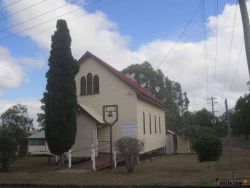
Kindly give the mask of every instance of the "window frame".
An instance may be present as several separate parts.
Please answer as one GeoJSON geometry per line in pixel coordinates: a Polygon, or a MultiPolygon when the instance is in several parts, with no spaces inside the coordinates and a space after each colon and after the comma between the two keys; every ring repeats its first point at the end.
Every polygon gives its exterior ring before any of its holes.
{"type": "Polygon", "coordinates": [[[86,88],[87,90],[86,85],[87,87],[86,78],[85,76],[82,76],[80,80],[80,95],[83,96],[81,95],[86,95],[86,90],[87,92],[86,88]]]}
{"type": "Polygon", "coordinates": [[[88,73],[87,76],[87,80],[86,84],[87,82],[87,87],[86,94],[89,95],[93,94],[93,78],[91,73],[88,73]]]}
{"type": "Polygon", "coordinates": [[[155,134],[157,134],[157,130],[156,121],[156,115],[154,116],[155,124],[155,134]]]}
{"type": "Polygon", "coordinates": [[[161,119],[159,115],[159,132],[161,135],[161,119]]]}
{"type": "Polygon", "coordinates": [[[145,112],[143,110],[143,130],[144,136],[146,134],[146,130],[145,121],[145,112]]]}
{"type": "Polygon", "coordinates": [[[92,87],[93,91],[93,94],[99,94],[100,92],[100,80],[98,75],[95,75],[93,78],[93,89],[92,87]],[[97,87],[97,91],[96,89],[97,87]]]}
{"type": "Polygon", "coordinates": [[[152,134],[152,130],[151,119],[151,114],[149,112],[149,122],[150,134],[152,134]]]}

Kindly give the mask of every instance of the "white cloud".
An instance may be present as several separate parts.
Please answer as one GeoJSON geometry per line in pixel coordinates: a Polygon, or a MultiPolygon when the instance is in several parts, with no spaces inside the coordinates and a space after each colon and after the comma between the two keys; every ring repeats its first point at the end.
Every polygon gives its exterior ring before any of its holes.
{"type": "Polygon", "coordinates": [[[10,88],[19,86],[25,77],[21,67],[16,63],[14,58],[11,55],[8,50],[2,47],[0,47],[0,89],[10,88]]]}
{"type": "MultiPolygon", "coordinates": [[[[229,48],[232,35],[235,5],[226,5],[223,11],[218,18],[219,27],[218,28],[218,45],[216,71],[216,82],[215,79],[215,53],[216,37],[215,33],[216,18],[212,16],[208,18],[207,27],[208,32],[207,45],[207,57],[208,79],[208,95],[207,92],[207,77],[204,52],[204,41],[192,42],[181,42],[177,43],[175,50],[172,52],[160,68],[163,69],[164,73],[174,80],[179,81],[182,85],[183,89],[188,92],[188,95],[191,100],[191,105],[192,109],[199,109],[206,104],[207,97],[213,96],[218,97],[219,104],[216,106],[221,112],[224,111],[224,98],[228,97],[229,106],[233,107],[235,102],[239,96],[247,92],[247,88],[246,83],[249,79],[243,41],[243,35],[241,19],[239,9],[237,10],[231,54],[229,59],[229,48]],[[234,82],[232,81],[235,70],[238,65],[238,73],[234,82]],[[240,57],[240,61],[238,62],[241,45],[243,45],[243,52],[240,57]],[[232,88],[231,87],[231,83],[235,83],[232,88]]],[[[142,55],[156,66],[173,45],[175,41],[161,40],[157,40],[150,43],[142,45],[138,51],[142,55]]],[[[211,105],[206,107],[210,108],[211,105]]]]}
{"type": "MultiPolygon", "coordinates": [[[[75,57],[79,58],[88,50],[103,58],[105,60],[112,63],[117,68],[124,68],[129,64],[139,62],[141,61],[137,54],[128,49],[129,41],[129,37],[120,35],[117,28],[116,24],[108,19],[105,14],[99,11],[90,14],[85,9],[81,9],[71,14],[62,17],[67,20],[68,26],[71,32],[72,44],[72,50],[75,57]]],[[[22,35],[31,37],[32,40],[36,42],[39,46],[48,50],[50,48],[51,40],[51,36],[55,30],[56,23],[56,19],[48,23],[22,33],[22,35]]],[[[18,16],[14,16],[10,18],[10,24],[13,25],[23,22],[31,18],[42,14],[65,4],[65,0],[59,0],[55,1],[47,1],[33,8],[18,14],[18,16]]],[[[79,5],[74,4],[70,4],[57,10],[21,25],[13,30],[14,32],[18,32],[61,15],[79,8],[79,5]]],[[[10,14],[15,12],[36,2],[33,0],[27,0],[19,3],[15,6],[11,6],[8,10],[10,14]]],[[[8,4],[12,2],[8,0],[3,3],[8,4]]]]}
{"type": "Polygon", "coordinates": [[[19,62],[28,67],[28,68],[32,68],[37,67],[41,68],[45,66],[45,62],[43,58],[41,57],[35,57],[33,58],[25,56],[22,56],[18,58],[19,62]]]}
{"type": "MultiPolygon", "coordinates": [[[[216,69],[216,82],[214,76],[215,43],[216,39],[215,34],[216,18],[212,16],[208,19],[206,24],[208,33],[207,46],[208,90],[208,95],[206,89],[206,75],[204,53],[204,40],[195,42],[191,41],[187,42],[179,42],[174,50],[160,68],[169,78],[181,83],[183,90],[187,91],[188,96],[191,100],[191,108],[195,110],[207,104],[206,98],[212,95],[221,98],[229,97],[229,105],[231,108],[238,97],[247,91],[246,83],[248,79],[248,74],[245,53],[242,53],[234,86],[232,89],[230,87],[233,75],[237,65],[238,56],[240,47],[243,40],[241,19],[238,7],[230,60],[229,62],[229,49],[231,37],[235,5],[226,5],[223,11],[219,16],[217,64],[216,69]]],[[[64,16],[68,23],[72,38],[72,50],[75,57],[78,58],[87,50],[91,51],[101,58],[105,60],[115,67],[119,69],[123,68],[130,64],[141,62],[146,59],[156,67],[174,43],[175,41],[158,39],[147,44],[142,44],[138,50],[134,51],[129,49],[130,38],[120,34],[118,26],[107,18],[102,12],[98,11],[93,13],[89,13],[84,8],[70,15],[64,16]]],[[[41,25],[35,29],[23,32],[22,35],[28,36],[42,48],[48,51],[50,48],[50,38],[55,29],[56,20],[47,24],[41,25]]],[[[10,24],[14,25],[59,6],[65,4],[65,0],[58,0],[56,1],[46,1],[39,5],[10,18],[10,24]]],[[[58,10],[15,28],[14,33],[43,22],[47,20],[73,10],[80,7],[73,3],[58,10]]],[[[8,11],[10,14],[16,11],[35,3],[35,0],[26,0],[19,3],[14,6],[9,7],[8,11]]],[[[220,99],[217,108],[222,111],[224,107],[223,99],[220,99]]],[[[12,2],[8,0],[4,0],[3,3],[8,4],[12,2]]]]}

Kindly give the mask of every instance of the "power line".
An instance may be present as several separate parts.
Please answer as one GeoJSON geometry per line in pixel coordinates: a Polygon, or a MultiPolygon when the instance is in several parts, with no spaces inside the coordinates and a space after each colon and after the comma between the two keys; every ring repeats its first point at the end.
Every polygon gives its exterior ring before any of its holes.
{"type": "Polygon", "coordinates": [[[69,1],[68,3],[66,3],[60,6],[45,12],[39,15],[33,17],[17,24],[9,27],[3,28],[5,29],[0,30],[0,32],[3,32],[14,28],[18,26],[22,25],[38,18],[48,14],[64,7],[71,4],[69,1]]]}
{"type": "MultiPolygon", "coordinates": [[[[29,36],[25,36],[25,37],[17,41],[16,41],[12,43],[16,46],[18,44],[23,42],[24,41],[29,39],[31,37],[29,36]]],[[[99,8],[103,7],[108,6],[115,3],[119,1],[120,0],[114,0],[101,6],[99,8]]],[[[45,30],[44,30],[40,32],[39,32],[32,36],[38,36],[48,31],[47,29],[45,30]]],[[[74,32],[74,31],[70,33],[71,35],[71,36],[75,34],[76,32],[74,32]]],[[[78,16],[76,19],[79,18],[78,16]]]]}
{"type": "Polygon", "coordinates": [[[207,58],[207,40],[206,42],[207,38],[206,33],[205,18],[205,4],[204,0],[202,2],[202,8],[203,22],[204,38],[205,38],[204,43],[205,57],[205,61],[206,77],[206,88],[207,98],[208,96],[209,89],[208,86],[208,73],[207,58]]]}
{"type": "Polygon", "coordinates": [[[1,16],[0,21],[3,20],[4,20],[17,14],[29,9],[38,5],[46,1],[47,0],[44,0],[40,1],[29,6],[19,10],[15,12],[4,17],[2,17],[1,16]]]}
{"type": "Polygon", "coordinates": [[[166,55],[165,55],[157,66],[158,69],[161,65],[168,57],[174,49],[179,41],[186,31],[189,26],[192,22],[193,20],[200,8],[202,3],[202,0],[201,0],[198,6],[188,22],[185,26],[184,28],[178,37],[173,45],[169,50],[166,55]]]}
{"type": "Polygon", "coordinates": [[[5,6],[1,8],[0,7],[0,11],[1,11],[16,4],[24,0],[18,0],[5,6]]]}
{"type": "MultiPolygon", "coordinates": [[[[60,15],[52,18],[43,22],[39,23],[40,24],[34,25],[32,26],[17,32],[13,34],[11,34],[5,37],[0,39],[0,41],[7,40],[5,39],[11,38],[26,31],[32,30],[33,29],[37,27],[50,22],[55,20],[56,19],[60,18],[60,17],[68,15],[80,10],[81,10],[81,7],[77,8],[73,10],[60,15]]],[[[98,1],[94,1],[94,2],[89,4],[84,7],[86,7],[90,6],[99,2],[103,0],[96,0],[98,1]]]]}
{"type": "Polygon", "coordinates": [[[222,96],[224,95],[225,87],[226,89],[226,84],[228,80],[228,74],[230,63],[231,58],[231,54],[233,39],[235,27],[236,15],[237,11],[238,3],[236,3],[235,8],[233,23],[232,30],[231,41],[230,39],[229,54],[228,59],[226,67],[225,78],[224,86],[222,92],[222,96]]]}
{"type": "Polygon", "coordinates": [[[230,86],[230,90],[232,90],[235,80],[236,76],[238,72],[239,65],[242,53],[243,49],[243,45],[244,41],[243,43],[242,41],[239,53],[237,62],[235,63],[237,63],[236,66],[235,71],[234,71],[230,86]]]}
{"type": "MultiPolygon", "coordinates": [[[[219,27],[218,22],[218,14],[219,16],[218,11],[218,0],[215,0],[214,5],[215,5],[215,9],[216,23],[216,30],[215,37],[216,35],[215,48],[215,52],[214,67],[214,81],[216,85],[217,73],[217,62],[218,46],[218,25],[219,27]]],[[[214,93],[215,95],[215,90],[214,93]]]]}

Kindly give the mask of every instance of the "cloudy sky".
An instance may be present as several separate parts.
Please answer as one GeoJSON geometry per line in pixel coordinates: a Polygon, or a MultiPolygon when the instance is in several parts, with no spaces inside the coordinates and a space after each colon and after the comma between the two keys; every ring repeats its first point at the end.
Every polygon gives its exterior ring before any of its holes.
{"type": "Polygon", "coordinates": [[[240,11],[236,0],[218,0],[218,15],[216,0],[204,0],[204,8],[201,0],[118,0],[35,0],[1,0],[0,9],[0,113],[12,105],[20,103],[28,106],[31,117],[35,118],[40,106],[39,100],[43,94],[46,83],[45,74],[48,68],[47,63],[51,43],[50,38],[55,30],[56,20],[60,18],[66,18],[72,39],[72,53],[77,60],[88,50],[115,67],[120,70],[133,63],[141,63],[147,59],[155,68],[160,68],[170,79],[180,82],[184,91],[186,91],[190,100],[190,110],[198,110],[203,107],[211,110],[211,105],[207,104],[207,98],[212,96],[217,98],[216,110],[221,114],[224,110],[224,99],[228,97],[229,107],[233,107],[237,99],[248,90],[246,83],[249,79],[246,60],[240,11]]]}

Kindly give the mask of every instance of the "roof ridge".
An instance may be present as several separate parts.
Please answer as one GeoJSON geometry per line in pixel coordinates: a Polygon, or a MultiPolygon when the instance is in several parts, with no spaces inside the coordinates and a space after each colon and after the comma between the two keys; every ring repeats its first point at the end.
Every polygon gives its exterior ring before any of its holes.
{"type": "Polygon", "coordinates": [[[101,63],[108,69],[112,72],[118,77],[125,82],[131,87],[136,90],[138,94],[143,95],[142,97],[144,98],[145,96],[148,100],[152,100],[150,102],[156,103],[162,107],[165,108],[163,102],[158,99],[149,92],[138,83],[129,78],[121,71],[119,71],[104,61],[93,54],[91,52],[87,51],[78,61],[80,64],[84,58],[85,59],[88,56],[90,56],[94,58],[100,62],[101,63]]]}

